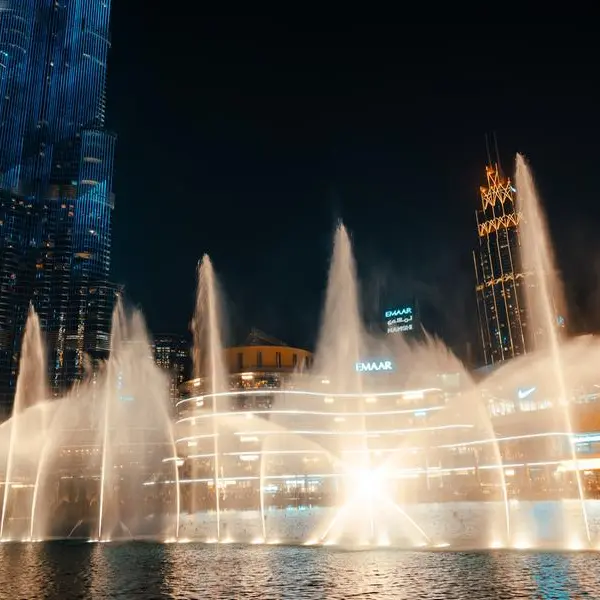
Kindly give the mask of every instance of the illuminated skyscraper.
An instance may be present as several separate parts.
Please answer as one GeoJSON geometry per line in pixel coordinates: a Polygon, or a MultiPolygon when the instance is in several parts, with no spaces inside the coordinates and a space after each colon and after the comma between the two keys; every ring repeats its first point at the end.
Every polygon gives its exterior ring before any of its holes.
{"type": "Polygon", "coordinates": [[[479,246],[473,254],[476,277],[476,293],[481,340],[486,363],[491,364],[523,354],[529,351],[527,329],[528,319],[525,294],[526,278],[531,277],[522,268],[520,248],[520,229],[522,217],[515,209],[515,190],[509,179],[502,176],[497,165],[488,165],[486,169],[487,185],[480,189],[481,207],[476,212],[479,246]]]}
{"type": "MultiPolygon", "coordinates": [[[[0,304],[28,303],[31,298],[39,313],[49,346],[49,366],[52,389],[57,394],[82,376],[85,355],[100,359],[108,350],[110,314],[116,289],[109,282],[112,214],[114,206],[112,187],[115,136],[104,129],[106,69],[109,43],[110,0],[8,0],[2,3],[0,14],[0,190],[18,202],[32,206],[37,218],[19,220],[25,228],[19,238],[32,256],[34,273],[32,289],[16,298],[3,282],[12,275],[4,268],[1,273],[0,304]]],[[[14,334],[5,351],[17,356],[22,326],[21,317],[15,316],[14,334]]],[[[26,314],[20,306],[14,315],[26,314]]]]}

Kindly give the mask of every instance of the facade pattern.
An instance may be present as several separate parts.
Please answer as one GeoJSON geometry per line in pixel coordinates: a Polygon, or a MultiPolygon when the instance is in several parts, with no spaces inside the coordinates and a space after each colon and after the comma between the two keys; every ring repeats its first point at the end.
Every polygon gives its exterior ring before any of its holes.
{"type": "MultiPolygon", "coordinates": [[[[50,381],[53,393],[60,394],[82,377],[86,357],[102,358],[109,349],[110,316],[116,290],[109,280],[112,214],[114,206],[113,185],[113,168],[116,137],[105,129],[105,98],[107,58],[110,45],[109,32],[111,0],[9,0],[0,14],[0,191],[35,210],[36,218],[22,224],[26,228],[20,235],[30,252],[34,276],[29,290],[16,297],[2,285],[2,302],[25,304],[16,311],[23,316],[31,299],[38,312],[48,341],[50,381]]],[[[14,322],[11,353],[17,357],[24,320],[20,318],[14,322]]],[[[0,376],[13,384],[14,375],[3,371],[0,376]]],[[[9,269],[3,269],[0,275],[3,283],[10,276],[9,269]]]]}
{"type": "Polygon", "coordinates": [[[527,353],[529,349],[527,331],[527,310],[525,294],[526,279],[530,276],[522,267],[520,247],[520,228],[522,224],[522,215],[516,210],[515,199],[516,191],[509,179],[502,176],[497,165],[486,167],[487,185],[480,189],[481,205],[476,214],[478,238],[478,247],[473,255],[476,278],[476,291],[480,333],[485,362],[492,364],[527,353]]]}

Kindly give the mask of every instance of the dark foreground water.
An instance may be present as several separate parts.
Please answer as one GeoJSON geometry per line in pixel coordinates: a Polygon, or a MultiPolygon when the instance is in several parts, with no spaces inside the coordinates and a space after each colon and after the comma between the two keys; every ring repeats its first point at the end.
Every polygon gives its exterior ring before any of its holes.
{"type": "Polygon", "coordinates": [[[405,552],[393,550],[353,551],[313,547],[254,546],[177,544],[163,545],[148,543],[99,544],[53,542],[42,544],[4,544],[0,546],[0,598],[13,600],[30,599],[149,599],[172,598],[189,600],[226,598],[237,599],[329,599],[392,598],[453,600],[537,598],[543,599],[600,598],[600,553],[464,552],[405,552]]]}

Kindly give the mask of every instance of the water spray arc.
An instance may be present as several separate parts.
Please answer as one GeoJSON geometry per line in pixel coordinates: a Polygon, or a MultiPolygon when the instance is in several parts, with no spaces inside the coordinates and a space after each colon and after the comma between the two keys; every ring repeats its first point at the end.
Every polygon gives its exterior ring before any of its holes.
{"type": "MultiPolygon", "coordinates": [[[[535,286],[528,287],[528,301],[532,316],[534,330],[543,331],[543,338],[537,344],[550,353],[553,367],[553,374],[559,395],[559,409],[570,441],[573,436],[570,402],[570,391],[566,376],[559,338],[559,319],[565,317],[556,310],[563,305],[562,291],[554,259],[546,222],[528,164],[521,154],[516,155],[516,181],[518,206],[526,222],[522,237],[523,259],[525,266],[532,269],[535,279],[535,286]]],[[[591,535],[582,478],[575,444],[569,442],[571,458],[574,466],[578,497],[587,543],[591,544],[591,535]]]]}
{"type": "Polygon", "coordinates": [[[198,283],[196,304],[192,328],[194,339],[194,370],[196,378],[203,379],[207,382],[212,412],[213,466],[216,521],[216,540],[221,541],[221,474],[220,454],[223,450],[220,446],[219,413],[220,392],[226,389],[226,383],[227,379],[223,362],[223,344],[221,338],[221,325],[217,284],[212,264],[208,255],[204,256],[198,267],[198,283]]]}
{"type": "MultiPolygon", "coordinates": [[[[46,370],[45,349],[43,341],[39,317],[31,305],[24,332],[19,367],[19,371],[14,401],[9,437],[8,449],[5,466],[5,479],[3,488],[2,509],[0,520],[0,540],[4,539],[8,515],[9,499],[12,488],[14,484],[13,479],[15,467],[15,450],[20,447],[25,433],[22,429],[22,419],[26,410],[46,400],[46,370]]],[[[40,412],[37,416],[36,424],[44,437],[46,422],[44,412],[40,412]]],[[[42,453],[38,451],[37,463],[42,460],[42,453]]]]}

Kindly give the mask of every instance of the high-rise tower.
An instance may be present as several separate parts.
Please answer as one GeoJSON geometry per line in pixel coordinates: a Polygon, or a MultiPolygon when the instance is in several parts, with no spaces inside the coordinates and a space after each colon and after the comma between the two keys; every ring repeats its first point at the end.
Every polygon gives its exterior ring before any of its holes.
{"type": "Polygon", "coordinates": [[[32,299],[39,313],[48,343],[51,386],[55,393],[61,392],[82,376],[86,355],[99,358],[108,351],[110,315],[116,287],[109,283],[112,214],[114,205],[112,186],[115,136],[104,129],[106,70],[109,41],[110,0],[6,0],[0,13],[0,190],[5,198],[5,206],[30,206],[35,218],[19,218],[20,226],[25,227],[18,237],[23,252],[33,259],[33,278],[22,280],[32,286],[17,297],[5,283],[12,275],[3,265],[11,263],[0,259],[0,305],[15,306],[10,335],[5,335],[5,346],[0,350],[13,357],[17,356],[23,324],[21,303],[32,299]]]}
{"type": "Polygon", "coordinates": [[[486,166],[487,185],[480,188],[481,205],[476,214],[479,245],[473,255],[476,277],[476,292],[481,340],[486,363],[491,364],[526,353],[529,349],[527,330],[527,310],[525,292],[527,274],[522,267],[520,248],[520,231],[522,216],[517,212],[515,204],[515,190],[510,180],[502,175],[497,164],[486,166]]]}
{"type": "Polygon", "coordinates": [[[155,336],[152,345],[154,360],[157,366],[161,368],[168,374],[171,406],[174,410],[176,404],[179,399],[179,387],[191,374],[191,359],[190,344],[185,337],[171,334],[164,334],[155,336]]]}

